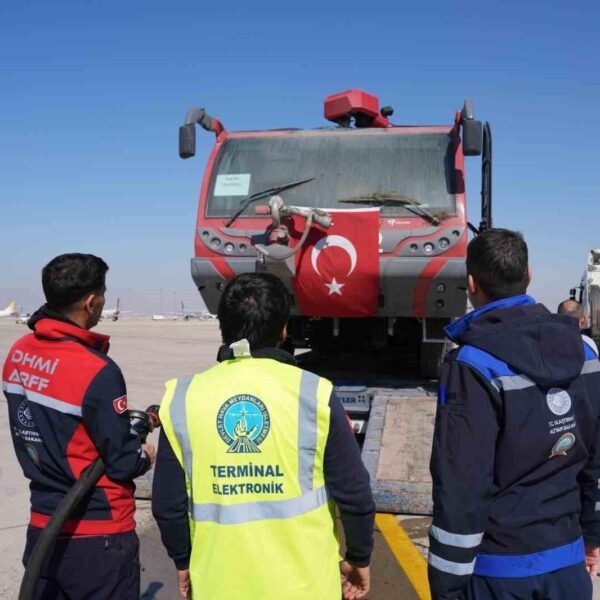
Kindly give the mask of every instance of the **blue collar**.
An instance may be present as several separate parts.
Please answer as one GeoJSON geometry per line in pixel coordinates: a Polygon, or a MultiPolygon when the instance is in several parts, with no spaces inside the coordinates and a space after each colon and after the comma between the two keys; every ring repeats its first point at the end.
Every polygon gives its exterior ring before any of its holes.
{"type": "Polygon", "coordinates": [[[469,327],[472,322],[480,316],[493,310],[533,304],[537,301],[532,297],[528,295],[520,295],[491,302],[477,309],[470,312],[460,319],[445,327],[445,332],[449,339],[455,342],[469,327]]]}

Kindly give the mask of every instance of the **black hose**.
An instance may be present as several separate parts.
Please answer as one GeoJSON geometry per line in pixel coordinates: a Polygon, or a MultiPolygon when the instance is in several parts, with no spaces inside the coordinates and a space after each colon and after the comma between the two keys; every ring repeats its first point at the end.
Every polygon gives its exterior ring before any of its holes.
{"type": "MultiPolygon", "coordinates": [[[[105,465],[102,458],[97,458],[80,476],[60,502],[47,525],[42,531],[28,559],[19,593],[18,600],[34,600],[39,576],[45,560],[50,555],[66,521],[69,517],[79,506],[86,496],[94,487],[105,472],[105,465]]],[[[147,435],[156,428],[160,426],[159,405],[151,405],[145,411],[129,410],[131,432],[139,437],[142,444],[146,443],[147,435]]]]}
{"type": "Polygon", "coordinates": [[[48,524],[42,531],[28,560],[19,593],[18,600],[34,600],[39,576],[45,560],[50,554],[59,536],[63,526],[67,519],[96,484],[104,473],[105,467],[103,460],[99,457],[88,467],[60,502],[48,524]]]}

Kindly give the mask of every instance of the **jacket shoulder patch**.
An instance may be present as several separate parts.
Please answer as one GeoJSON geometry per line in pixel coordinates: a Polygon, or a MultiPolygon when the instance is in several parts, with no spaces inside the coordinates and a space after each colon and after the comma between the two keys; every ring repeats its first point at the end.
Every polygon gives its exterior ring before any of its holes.
{"type": "Polygon", "coordinates": [[[113,406],[115,410],[118,414],[122,414],[123,413],[128,409],[127,401],[127,397],[128,396],[124,395],[113,400],[113,406]]]}

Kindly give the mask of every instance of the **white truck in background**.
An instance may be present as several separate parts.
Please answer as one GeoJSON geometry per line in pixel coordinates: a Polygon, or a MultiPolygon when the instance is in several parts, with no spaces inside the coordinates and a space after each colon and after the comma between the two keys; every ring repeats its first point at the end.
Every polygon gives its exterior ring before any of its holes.
{"type": "MultiPolygon", "coordinates": [[[[585,319],[584,329],[589,336],[600,346],[600,248],[590,250],[587,261],[587,266],[582,277],[579,289],[579,301],[582,305],[585,319]]],[[[571,297],[576,298],[577,287],[571,291],[571,297]]]]}

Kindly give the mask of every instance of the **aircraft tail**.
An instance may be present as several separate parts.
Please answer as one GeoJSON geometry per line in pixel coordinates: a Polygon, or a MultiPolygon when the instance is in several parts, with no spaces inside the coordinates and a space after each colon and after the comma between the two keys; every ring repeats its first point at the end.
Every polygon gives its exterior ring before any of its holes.
{"type": "Polygon", "coordinates": [[[8,313],[8,314],[12,315],[17,313],[17,301],[13,300],[6,308],[4,312],[8,313]]]}

